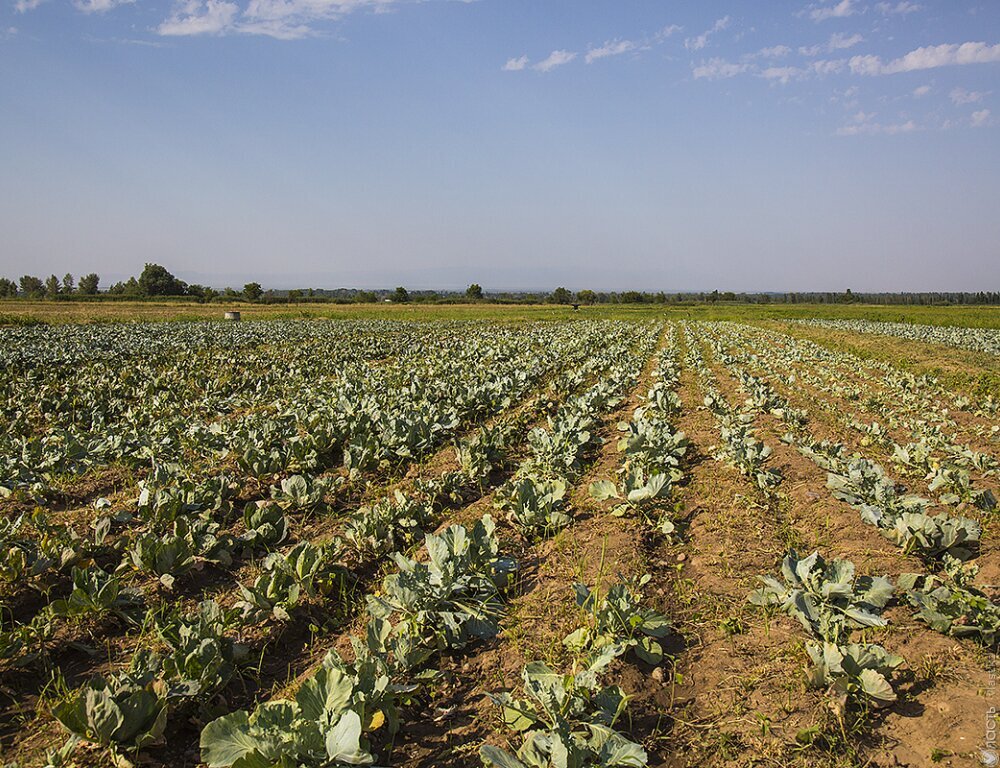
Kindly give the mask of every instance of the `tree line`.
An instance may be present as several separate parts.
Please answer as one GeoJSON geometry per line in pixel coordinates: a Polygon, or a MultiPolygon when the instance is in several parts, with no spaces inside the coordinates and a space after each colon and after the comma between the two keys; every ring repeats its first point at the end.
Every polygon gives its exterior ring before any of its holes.
{"type": "Polygon", "coordinates": [[[779,292],[741,293],[714,290],[710,292],[597,292],[586,289],[574,292],[562,286],[551,292],[486,292],[479,283],[473,283],[464,291],[412,291],[400,286],[393,290],[325,289],[300,289],[266,290],[257,282],[248,282],[239,290],[230,287],[220,290],[197,284],[187,284],[161,265],[147,262],[139,275],[111,285],[104,293],[100,289],[100,276],[93,272],[77,280],[68,272],[61,280],[54,274],[45,279],[25,274],[17,281],[0,276],[0,298],[67,299],[103,296],[122,298],[186,297],[202,302],[239,300],[266,303],[358,303],[387,302],[454,303],[467,302],[514,303],[550,303],[567,305],[622,304],[739,303],[760,304],[843,304],[858,303],[882,305],[1000,305],[1000,291],[958,292],[854,292],[850,289],[840,292],[779,292]]]}

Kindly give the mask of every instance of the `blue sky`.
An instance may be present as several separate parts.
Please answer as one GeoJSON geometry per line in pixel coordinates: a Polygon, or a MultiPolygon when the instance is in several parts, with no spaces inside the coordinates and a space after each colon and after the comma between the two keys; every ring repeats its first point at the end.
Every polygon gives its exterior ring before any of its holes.
{"type": "Polygon", "coordinates": [[[100,272],[106,285],[156,260],[190,281],[222,286],[257,279],[270,286],[374,286],[530,288],[689,290],[999,290],[1000,270],[1000,2],[948,0],[737,2],[462,0],[4,0],[0,15],[0,275],[100,272]]]}

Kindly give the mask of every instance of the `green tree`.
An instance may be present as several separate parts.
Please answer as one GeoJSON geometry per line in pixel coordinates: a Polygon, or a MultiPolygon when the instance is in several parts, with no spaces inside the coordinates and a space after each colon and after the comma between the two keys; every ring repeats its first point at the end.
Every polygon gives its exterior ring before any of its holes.
{"type": "Polygon", "coordinates": [[[483,299],[483,291],[481,286],[477,283],[473,283],[466,289],[466,297],[472,300],[479,300],[483,299]]]}
{"type": "Polygon", "coordinates": [[[90,273],[80,278],[78,286],[78,292],[83,295],[95,295],[98,293],[99,277],[96,273],[90,273]]]}
{"type": "Polygon", "coordinates": [[[24,275],[19,279],[20,287],[20,291],[23,296],[31,298],[40,298],[44,292],[44,284],[41,279],[30,275],[24,275]]]}
{"type": "Polygon", "coordinates": [[[58,277],[53,274],[48,277],[45,283],[45,294],[47,298],[55,298],[61,293],[61,284],[58,277]]]}
{"type": "Polygon", "coordinates": [[[585,288],[577,293],[577,298],[580,303],[589,305],[593,305],[597,301],[597,296],[595,292],[585,288]]]}
{"type": "Polygon", "coordinates": [[[187,295],[188,295],[197,299],[201,302],[209,301],[218,293],[212,288],[198,284],[191,284],[187,286],[187,295]]]}
{"type": "Polygon", "coordinates": [[[393,296],[393,301],[397,303],[407,303],[410,299],[408,291],[404,287],[400,286],[395,289],[393,296]]]}
{"type": "Polygon", "coordinates": [[[177,296],[186,294],[187,287],[185,283],[178,279],[163,266],[153,263],[146,263],[142,272],[138,279],[139,290],[142,295],[149,296],[177,296]]]}
{"type": "Polygon", "coordinates": [[[263,294],[262,286],[256,282],[251,282],[244,285],[243,292],[244,297],[251,302],[259,300],[263,294]]]}
{"type": "Polygon", "coordinates": [[[573,293],[564,287],[559,287],[549,295],[549,300],[551,303],[564,304],[569,304],[573,303],[573,293]]]}
{"type": "Polygon", "coordinates": [[[298,289],[293,289],[288,291],[288,299],[290,303],[294,303],[299,301],[302,297],[302,291],[298,289]]]}
{"type": "Polygon", "coordinates": [[[12,298],[17,296],[17,285],[14,281],[7,278],[0,278],[0,298],[12,298]]]}
{"type": "Polygon", "coordinates": [[[72,295],[75,291],[75,281],[74,276],[70,273],[66,273],[63,278],[62,283],[61,292],[65,295],[72,295]]]}

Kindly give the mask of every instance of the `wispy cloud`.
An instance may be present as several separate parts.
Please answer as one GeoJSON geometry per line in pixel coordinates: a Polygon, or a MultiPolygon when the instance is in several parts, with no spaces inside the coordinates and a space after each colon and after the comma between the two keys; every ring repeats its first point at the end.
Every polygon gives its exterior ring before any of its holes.
{"type": "Polygon", "coordinates": [[[784,85],[803,76],[804,72],[799,68],[791,66],[785,66],[781,67],[768,67],[760,71],[759,75],[764,79],[784,85]]]}
{"type": "Polygon", "coordinates": [[[600,59],[620,55],[634,51],[640,48],[638,44],[630,40],[626,40],[616,39],[616,40],[605,42],[602,46],[588,50],[585,56],[585,60],[588,64],[600,59]]]}
{"type": "Polygon", "coordinates": [[[971,116],[970,123],[973,127],[984,127],[992,124],[991,117],[991,112],[988,108],[974,112],[971,116]]]}
{"type": "Polygon", "coordinates": [[[529,64],[529,57],[525,55],[522,56],[508,59],[502,69],[505,71],[523,71],[529,64]]]}
{"type": "Polygon", "coordinates": [[[923,85],[916,88],[912,91],[912,95],[917,98],[921,98],[929,94],[931,90],[931,86],[927,85],[923,85]]]}
{"type": "Polygon", "coordinates": [[[901,0],[895,3],[889,2],[880,2],[875,5],[876,9],[884,15],[907,15],[921,10],[922,6],[908,0],[901,0]]]}
{"type": "Polygon", "coordinates": [[[746,72],[749,68],[749,64],[732,62],[719,58],[713,58],[707,61],[704,61],[692,68],[692,74],[695,79],[705,79],[714,80],[730,78],[746,72]]]}
{"type": "Polygon", "coordinates": [[[685,47],[689,50],[695,51],[704,49],[707,45],[710,38],[714,34],[727,28],[731,22],[731,17],[727,15],[717,20],[710,29],[698,36],[685,39],[684,43],[685,47]]]}
{"type": "Polygon", "coordinates": [[[657,42],[661,42],[671,37],[675,34],[683,30],[683,27],[675,24],[670,24],[658,31],[654,37],[657,42]]]}
{"type": "Polygon", "coordinates": [[[969,91],[961,87],[956,87],[950,92],[949,96],[952,102],[956,105],[964,105],[976,103],[981,103],[986,94],[982,92],[973,91],[969,91]]]}
{"type": "Polygon", "coordinates": [[[574,60],[578,55],[574,52],[563,50],[555,50],[545,59],[534,65],[533,69],[543,72],[548,72],[555,68],[565,65],[574,60]]]}
{"type": "Polygon", "coordinates": [[[176,8],[170,17],[159,25],[157,32],[164,36],[215,35],[225,33],[233,24],[239,12],[239,7],[233,2],[226,0],[187,0],[176,8]]]}
{"type": "Polygon", "coordinates": [[[73,0],[73,6],[80,11],[86,13],[104,13],[122,5],[132,4],[136,0],[73,0]]]}
{"type": "Polygon", "coordinates": [[[785,45],[775,45],[777,46],[766,47],[759,50],[754,56],[762,58],[781,58],[791,54],[791,48],[785,45]]]}
{"type": "MultiPolygon", "coordinates": [[[[335,20],[357,11],[388,12],[405,0],[250,0],[243,9],[233,0],[181,0],[168,18],[157,27],[157,33],[167,36],[242,34],[251,35],[262,35],[284,40],[298,39],[316,34],[313,25],[317,22],[335,20]]],[[[117,0],[81,0],[85,2],[114,2],[117,0]]],[[[18,0],[25,3],[38,0],[18,0]]]]}
{"type": "Polygon", "coordinates": [[[847,59],[837,59],[835,60],[819,60],[811,62],[808,68],[810,72],[821,76],[825,75],[838,74],[846,69],[847,63],[847,59]]]}
{"type": "Polygon", "coordinates": [[[990,46],[983,42],[968,42],[961,44],[947,44],[918,48],[897,59],[884,63],[879,56],[872,55],[856,56],[851,58],[849,63],[851,71],[856,74],[874,76],[924,70],[947,66],[1000,62],[1000,44],[990,46]]]}
{"type": "MultiPolygon", "coordinates": [[[[588,64],[600,60],[648,50],[664,42],[683,28],[675,23],[662,28],[651,36],[647,35],[634,39],[615,38],[598,45],[591,44],[583,55],[583,60],[588,64]]],[[[564,50],[556,50],[543,60],[532,65],[528,56],[513,57],[507,60],[502,69],[506,71],[521,71],[529,68],[544,72],[569,63],[580,56],[575,52],[564,50]]],[[[716,23],[724,22],[728,25],[728,17],[716,23]]],[[[460,0],[464,2],[470,2],[473,0],[460,0]]]]}
{"type": "Polygon", "coordinates": [[[817,45],[800,47],[798,50],[801,55],[812,57],[817,55],[823,52],[832,53],[839,50],[844,50],[855,46],[864,41],[864,37],[859,34],[846,35],[839,33],[834,33],[826,43],[817,45]]]}
{"type": "Polygon", "coordinates": [[[842,1],[831,6],[811,6],[808,10],[808,15],[815,23],[833,18],[842,18],[850,16],[857,12],[854,6],[854,0],[840,0],[842,1]]]}
{"type": "Polygon", "coordinates": [[[23,14],[40,6],[46,0],[17,0],[14,5],[16,12],[23,14]]]}
{"type": "Polygon", "coordinates": [[[903,122],[889,123],[883,123],[875,120],[876,114],[860,111],[852,117],[851,122],[847,125],[841,126],[836,133],[841,136],[874,135],[893,135],[910,133],[920,129],[912,119],[903,122]]]}

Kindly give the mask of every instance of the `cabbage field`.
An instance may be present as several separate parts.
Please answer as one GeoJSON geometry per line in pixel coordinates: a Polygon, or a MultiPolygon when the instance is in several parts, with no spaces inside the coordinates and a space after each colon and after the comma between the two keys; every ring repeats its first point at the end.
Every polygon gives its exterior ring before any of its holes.
{"type": "Polygon", "coordinates": [[[1000,354],[996,331],[851,321],[745,323],[644,318],[640,320],[509,321],[291,320],[0,327],[0,766],[150,766],[230,768],[332,768],[342,766],[492,766],[496,767],[981,765],[996,757],[997,652],[1000,641],[1000,556],[996,544],[1000,464],[1000,401],[877,357],[864,358],[802,335],[812,328],[901,337],[934,347],[1000,354]]]}

